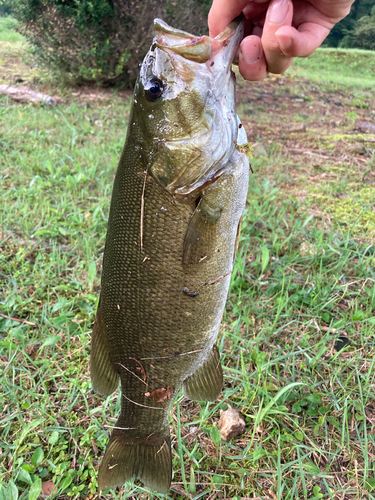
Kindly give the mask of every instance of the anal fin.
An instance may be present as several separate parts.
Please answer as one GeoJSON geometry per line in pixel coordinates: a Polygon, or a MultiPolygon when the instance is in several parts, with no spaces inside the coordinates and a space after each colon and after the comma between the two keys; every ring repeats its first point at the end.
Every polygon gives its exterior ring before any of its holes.
{"type": "Polygon", "coordinates": [[[115,430],[112,434],[103,459],[99,469],[98,482],[99,490],[111,489],[122,485],[133,477],[139,479],[147,486],[160,493],[166,494],[170,487],[172,475],[172,464],[170,438],[169,433],[165,436],[161,436],[156,433],[152,433],[147,437],[139,438],[129,436],[129,431],[121,430],[115,430]]]}
{"type": "Polygon", "coordinates": [[[118,387],[119,375],[114,369],[109,354],[107,335],[105,324],[102,317],[101,308],[99,302],[96,318],[94,323],[91,341],[90,368],[90,372],[93,389],[97,392],[104,396],[109,396],[118,387]]]}
{"type": "Polygon", "coordinates": [[[215,343],[207,360],[195,371],[191,377],[184,381],[183,386],[183,392],[186,397],[192,400],[201,401],[215,401],[221,393],[223,382],[223,377],[219,351],[215,343]]]}

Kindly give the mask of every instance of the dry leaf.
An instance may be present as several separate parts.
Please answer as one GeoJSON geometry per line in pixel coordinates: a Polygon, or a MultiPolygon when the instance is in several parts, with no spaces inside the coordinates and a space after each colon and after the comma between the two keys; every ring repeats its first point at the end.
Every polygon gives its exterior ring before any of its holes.
{"type": "Polygon", "coordinates": [[[150,397],[157,402],[164,402],[170,399],[171,396],[173,392],[173,389],[169,386],[166,387],[168,388],[162,388],[154,390],[155,391],[145,393],[145,397],[150,397]]]}

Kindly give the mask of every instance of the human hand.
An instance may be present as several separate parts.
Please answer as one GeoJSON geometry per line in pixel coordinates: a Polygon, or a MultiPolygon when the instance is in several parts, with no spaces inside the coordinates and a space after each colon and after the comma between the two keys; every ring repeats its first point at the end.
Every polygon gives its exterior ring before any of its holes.
{"type": "Polygon", "coordinates": [[[214,0],[208,16],[208,24],[211,37],[214,37],[224,30],[231,21],[243,12],[246,18],[245,27],[245,37],[242,41],[239,50],[239,70],[244,78],[250,80],[262,80],[269,72],[279,74],[284,72],[291,64],[294,57],[305,57],[312,54],[322,43],[334,25],[349,14],[353,0],[218,0],[214,0]]]}

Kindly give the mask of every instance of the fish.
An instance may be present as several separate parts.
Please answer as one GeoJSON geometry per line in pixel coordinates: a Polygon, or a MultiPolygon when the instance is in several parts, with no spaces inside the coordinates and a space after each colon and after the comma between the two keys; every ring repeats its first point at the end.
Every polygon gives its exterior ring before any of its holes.
{"type": "Polygon", "coordinates": [[[170,26],[156,18],[152,44],[141,65],[130,114],[126,140],[114,182],[103,262],[100,296],[92,333],[90,372],[93,390],[104,396],[114,393],[121,381],[121,413],[112,432],[98,472],[98,486],[100,491],[122,485],[132,478],[140,479],[144,485],[160,493],[168,493],[172,478],[171,440],[168,413],[181,387],[186,398],[199,401],[215,401],[222,391],[223,377],[220,356],[216,343],[228,292],[248,188],[249,162],[244,146],[247,142],[246,134],[235,111],[235,76],[231,68],[243,36],[243,21],[237,19],[215,38],[196,36],[170,26]]]}

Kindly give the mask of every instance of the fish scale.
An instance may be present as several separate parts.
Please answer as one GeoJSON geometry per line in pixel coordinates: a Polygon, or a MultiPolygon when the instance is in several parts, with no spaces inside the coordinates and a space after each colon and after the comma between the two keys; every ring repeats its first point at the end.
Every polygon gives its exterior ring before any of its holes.
{"type": "Polygon", "coordinates": [[[222,373],[216,341],[228,291],[240,221],[246,198],[248,178],[248,157],[235,148],[235,140],[239,143],[237,118],[234,112],[234,76],[228,71],[241,38],[241,24],[237,22],[215,39],[217,55],[209,53],[211,41],[206,37],[197,38],[197,54],[192,55],[192,36],[156,21],[156,40],[145,59],[136,87],[126,141],[114,183],[103,264],[102,287],[92,338],[90,370],[94,390],[106,396],[113,392],[121,380],[121,413],[111,437],[99,471],[98,485],[101,490],[115,487],[134,477],[161,493],[167,493],[171,480],[171,457],[168,412],[181,386],[186,396],[192,399],[214,401],[222,389],[222,373]],[[213,116],[212,106],[217,106],[214,116],[226,116],[214,129],[222,129],[222,145],[215,136],[215,152],[210,150],[213,140],[205,127],[198,127],[196,122],[206,123],[206,115],[213,116]],[[226,61],[222,68],[224,84],[216,96],[210,88],[200,95],[208,81],[215,82],[220,67],[213,72],[210,58],[226,61]],[[180,36],[188,46],[185,55],[183,42],[176,53],[169,47],[163,47],[157,34],[163,31],[163,44],[172,31],[174,38],[180,36]],[[151,78],[163,85],[163,94],[152,102],[145,89],[151,78]],[[182,135],[175,123],[184,125],[185,131],[182,135]],[[229,53],[225,59],[223,49],[229,53]]]}

